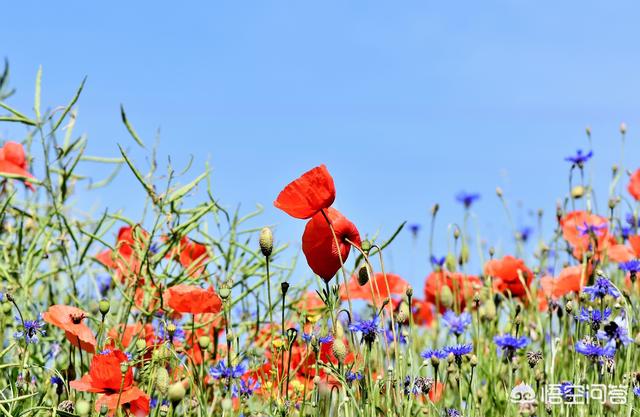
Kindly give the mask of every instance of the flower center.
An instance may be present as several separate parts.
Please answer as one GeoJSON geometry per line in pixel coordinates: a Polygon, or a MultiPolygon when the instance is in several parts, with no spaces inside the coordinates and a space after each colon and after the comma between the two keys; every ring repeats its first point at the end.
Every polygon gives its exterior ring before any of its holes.
{"type": "Polygon", "coordinates": [[[80,313],[78,314],[70,314],[70,317],[71,319],[74,324],[80,324],[81,322],[85,317],[84,313],[80,313]]]}

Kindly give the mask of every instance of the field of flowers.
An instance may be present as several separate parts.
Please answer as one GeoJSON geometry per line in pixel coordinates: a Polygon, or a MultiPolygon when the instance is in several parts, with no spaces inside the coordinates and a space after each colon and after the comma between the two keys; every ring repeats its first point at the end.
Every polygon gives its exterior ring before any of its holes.
{"type": "MultiPolygon", "coordinates": [[[[621,166],[613,168],[607,206],[595,211],[595,193],[584,177],[593,155],[589,149],[557,161],[569,170],[568,195],[562,197],[553,216],[554,231],[529,254],[524,251],[530,230],[516,232],[514,254],[474,253],[466,227],[451,226],[450,253],[431,254],[431,272],[419,289],[384,267],[385,251],[404,227],[391,236],[372,240],[333,205],[340,188],[324,164],[313,168],[283,186],[273,205],[290,216],[290,222],[307,222],[301,242],[305,263],[317,279],[309,284],[292,279],[295,262],[285,243],[297,240],[298,236],[273,236],[272,229],[246,227],[260,212],[245,215],[225,209],[211,192],[208,171],[196,176],[192,183],[178,184],[174,170],[142,172],[123,147],[118,160],[85,155],[86,139],[73,132],[81,86],[68,104],[44,112],[40,103],[40,72],[37,77],[33,110],[21,111],[7,104],[11,94],[6,75],[0,78],[0,124],[25,125],[25,136],[5,140],[0,151],[0,324],[3,336],[0,351],[0,416],[79,416],[373,416],[636,416],[640,403],[639,330],[636,311],[639,303],[640,239],[639,225],[640,171],[630,172],[621,166]],[[74,209],[72,199],[79,186],[92,180],[76,173],[78,165],[119,164],[134,173],[147,207],[137,220],[107,210],[93,217],[74,209]],[[43,175],[34,177],[33,163],[43,175]]],[[[123,108],[122,121],[132,137],[132,146],[144,146],[123,108]]],[[[468,217],[479,194],[456,195],[468,217]]],[[[435,229],[439,206],[431,208],[431,241],[435,229]]],[[[621,125],[621,141],[625,141],[626,127],[621,125]]],[[[506,203],[499,188],[496,197],[506,203]]]]}

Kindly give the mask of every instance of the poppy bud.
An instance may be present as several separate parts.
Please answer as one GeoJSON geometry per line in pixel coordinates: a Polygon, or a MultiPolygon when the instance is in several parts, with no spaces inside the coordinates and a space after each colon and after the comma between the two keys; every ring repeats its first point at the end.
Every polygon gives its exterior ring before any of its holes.
{"type": "Polygon", "coordinates": [[[407,303],[403,302],[399,305],[398,310],[398,312],[396,316],[397,321],[401,324],[405,324],[408,321],[410,313],[407,303]]]}
{"type": "Polygon", "coordinates": [[[289,284],[289,283],[285,281],[281,283],[281,291],[284,297],[286,295],[290,285],[289,284]]]}
{"type": "Polygon", "coordinates": [[[100,301],[98,306],[99,308],[100,313],[104,316],[109,312],[110,308],[110,303],[108,300],[104,299],[100,301]]]}
{"type": "Polygon", "coordinates": [[[586,134],[586,135],[590,137],[591,135],[591,128],[590,126],[586,126],[585,130],[586,134]]]}
{"type": "Polygon", "coordinates": [[[612,167],[612,175],[615,177],[618,172],[619,168],[618,169],[618,165],[614,164],[612,167]]]}
{"type": "Polygon", "coordinates": [[[364,253],[368,254],[371,248],[371,243],[370,241],[365,239],[361,243],[361,248],[364,253]]]}
{"type": "Polygon", "coordinates": [[[410,299],[413,297],[413,290],[412,286],[408,286],[405,292],[405,293],[409,300],[410,299]]]}
{"type": "Polygon", "coordinates": [[[84,416],[88,415],[90,410],[90,403],[84,400],[78,400],[75,405],[75,409],[78,415],[83,416],[84,416]]]}
{"type": "Polygon", "coordinates": [[[459,265],[463,265],[467,263],[469,259],[469,249],[468,245],[464,244],[463,244],[461,248],[461,250],[459,258],[459,265]]]}
{"type": "Polygon", "coordinates": [[[100,408],[100,415],[102,416],[106,416],[109,410],[107,405],[106,404],[102,404],[100,408]]]}
{"type": "Polygon", "coordinates": [[[450,308],[453,304],[454,299],[451,290],[448,286],[443,286],[440,293],[439,298],[439,302],[442,306],[446,308],[450,308]]]}
{"type": "Polygon", "coordinates": [[[221,287],[218,293],[221,299],[225,301],[228,299],[231,294],[231,290],[226,286],[222,286],[224,287],[221,287]]]}
{"type": "Polygon", "coordinates": [[[495,254],[495,248],[493,247],[489,247],[488,252],[490,257],[491,257],[492,259],[495,254]]]}
{"type": "Polygon", "coordinates": [[[129,364],[126,362],[122,362],[120,365],[120,369],[122,374],[124,374],[128,371],[129,367],[129,364]]]}
{"type": "Polygon", "coordinates": [[[146,341],[143,339],[140,339],[136,340],[136,349],[139,351],[144,351],[146,348],[146,341]]]}
{"type": "Polygon", "coordinates": [[[453,233],[454,239],[458,239],[459,238],[461,233],[459,228],[457,227],[455,227],[453,233]]]}
{"type": "Polygon", "coordinates": [[[163,367],[159,367],[156,371],[156,387],[160,393],[164,396],[166,396],[168,391],[169,386],[170,378],[168,371],[163,367]]]}
{"type": "Polygon", "coordinates": [[[259,237],[259,245],[262,253],[265,257],[269,257],[271,255],[273,248],[273,237],[271,229],[265,226],[261,231],[259,237]]]}
{"type": "Polygon", "coordinates": [[[585,189],[583,186],[579,185],[574,187],[573,187],[571,191],[571,195],[574,199],[578,199],[584,196],[585,190],[585,189]]]}
{"type": "Polygon", "coordinates": [[[338,320],[337,319],[335,323],[334,338],[338,339],[339,338],[343,338],[344,336],[344,329],[340,321],[338,320]]]}
{"type": "Polygon", "coordinates": [[[496,187],[496,195],[500,198],[504,197],[503,196],[503,192],[501,188],[500,187],[496,187]]]}
{"type": "Polygon", "coordinates": [[[435,204],[434,204],[431,210],[432,217],[433,216],[435,216],[439,210],[439,204],[437,203],[435,204]]]}
{"type": "Polygon", "coordinates": [[[227,412],[231,410],[233,406],[233,403],[231,399],[230,398],[226,398],[222,400],[221,403],[222,410],[227,412]]]}
{"type": "Polygon", "coordinates": [[[338,363],[342,364],[343,363],[347,353],[347,350],[345,345],[342,339],[335,339],[333,342],[332,350],[333,354],[338,361],[338,363]]]}
{"type": "Polygon", "coordinates": [[[448,271],[452,271],[452,272],[456,270],[456,261],[455,257],[452,253],[448,253],[445,258],[445,265],[448,271]]]}
{"type": "Polygon", "coordinates": [[[620,128],[620,132],[622,135],[626,134],[627,130],[627,126],[626,123],[622,122],[620,125],[619,130],[620,128]]]}
{"type": "Polygon", "coordinates": [[[360,286],[364,286],[369,280],[369,269],[367,265],[368,264],[363,264],[360,268],[358,272],[358,282],[360,286]]]}
{"type": "Polygon", "coordinates": [[[209,336],[200,336],[198,339],[198,343],[200,347],[202,350],[206,350],[209,346],[211,341],[209,336]]]}
{"type": "Polygon", "coordinates": [[[184,387],[181,382],[178,382],[171,385],[168,390],[168,397],[171,402],[175,404],[181,401],[185,396],[186,395],[186,391],[184,387]]]}

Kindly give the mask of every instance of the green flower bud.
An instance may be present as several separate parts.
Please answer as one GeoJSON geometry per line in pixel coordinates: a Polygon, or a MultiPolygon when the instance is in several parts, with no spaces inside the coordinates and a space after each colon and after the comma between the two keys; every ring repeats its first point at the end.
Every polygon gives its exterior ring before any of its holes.
{"type": "Polygon", "coordinates": [[[265,226],[261,231],[259,237],[259,245],[262,253],[265,257],[269,257],[271,255],[273,248],[273,235],[271,229],[265,226]]]}
{"type": "Polygon", "coordinates": [[[209,346],[211,341],[209,336],[200,336],[198,339],[198,343],[200,347],[202,350],[206,350],[209,346]]]}
{"type": "Polygon", "coordinates": [[[89,414],[90,410],[90,403],[84,400],[78,400],[75,405],[75,409],[78,415],[81,416],[86,416],[89,414]]]}
{"type": "Polygon", "coordinates": [[[140,339],[136,340],[136,347],[138,351],[144,351],[146,348],[146,341],[143,339],[140,339]]]}
{"type": "Polygon", "coordinates": [[[158,367],[156,371],[156,388],[163,396],[167,396],[169,386],[170,378],[169,374],[166,368],[162,367],[158,367]]]}
{"type": "Polygon", "coordinates": [[[104,316],[105,315],[109,312],[110,308],[110,303],[108,300],[104,299],[100,301],[98,306],[99,308],[100,313],[104,316]]]}
{"type": "Polygon", "coordinates": [[[336,358],[340,364],[343,363],[347,353],[347,349],[342,339],[334,339],[332,349],[333,354],[336,358]]]}
{"type": "Polygon", "coordinates": [[[184,387],[181,382],[178,382],[171,385],[168,390],[168,397],[171,402],[175,404],[176,403],[180,402],[185,396],[186,395],[186,391],[184,387]]]}
{"type": "Polygon", "coordinates": [[[221,401],[221,406],[223,411],[229,411],[232,409],[233,405],[233,403],[231,399],[230,398],[226,398],[221,401]]]}
{"type": "Polygon", "coordinates": [[[370,241],[365,239],[361,243],[361,247],[362,251],[368,254],[368,253],[371,249],[371,243],[370,241]]]}

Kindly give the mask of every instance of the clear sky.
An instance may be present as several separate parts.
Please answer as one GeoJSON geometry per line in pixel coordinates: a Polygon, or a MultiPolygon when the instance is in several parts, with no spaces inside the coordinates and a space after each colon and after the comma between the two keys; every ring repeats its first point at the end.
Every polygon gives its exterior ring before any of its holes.
{"type": "MultiPolygon", "coordinates": [[[[551,227],[556,200],[566,193],[568,167],[564,157],[588,146],[584,130],[589,124],[593,131],[594,151],[593,172],[599,180],[598,191],[604,206],[610,166],[620,158],[618,125],[623,121],[629,125],[626,160],[634,170],[640,163],[636,127],[640,126],[639,29],[640,4],[632,1],[528,1],[438,2],[428,1],[180,2],[12,2],[2,7],[0,54],[11,60],[13,85],[19,92],[8,102],[28,112],[32,105],[33,85],[38,66],[43,65],[43,102],[51,106],[66,103],[85,74],[89,80],[79,103],[78,131],[88,133],[91,154],[118,156],[117,143],[125,143],[138,163],[145,165],[144,153],[136,148],[119,121],[119,103],[123,103],[135,128],[147,143],[152,143],[159,128],[161,156],[171,155],[177,166],[195,156],[193,176],[209,161],[213,167],[214,191],[227,207],[241,203],[244,212],[261,203],[266,207],[260,223],[276,225],[276,239],[293,243],[292,255],[297,252],[304,223],[287,217],[270,204],[284,184],[315,165],[325,163],[334,176],[338,192],[336,205],[366,233],[390,234],[402,220],[428,225],[428,209],[437,201],[442,208],[436,236],[438,252],[445,253],[447,223],[461,222],[463,211],[453,196],[462,189],[483,194],[474,211],[489,243],[509,248],[512,244],[505,217],[493,190],[499,185],[506,191],[517,225],[534,225],[530,212],[542,207],[548,214],[546,225],[551,227]]],[[[424,228],[416,243],[406,231],[388,253],[388,266],[419,286],[428,271],[424,228]]],[[[135,216],[140,207],[131,194],[143,194],[125,170],[109,189],[82,197],[135,216]]],[[[15,127],[0,127],[0,140],[20,137],[15,127]]]]}

